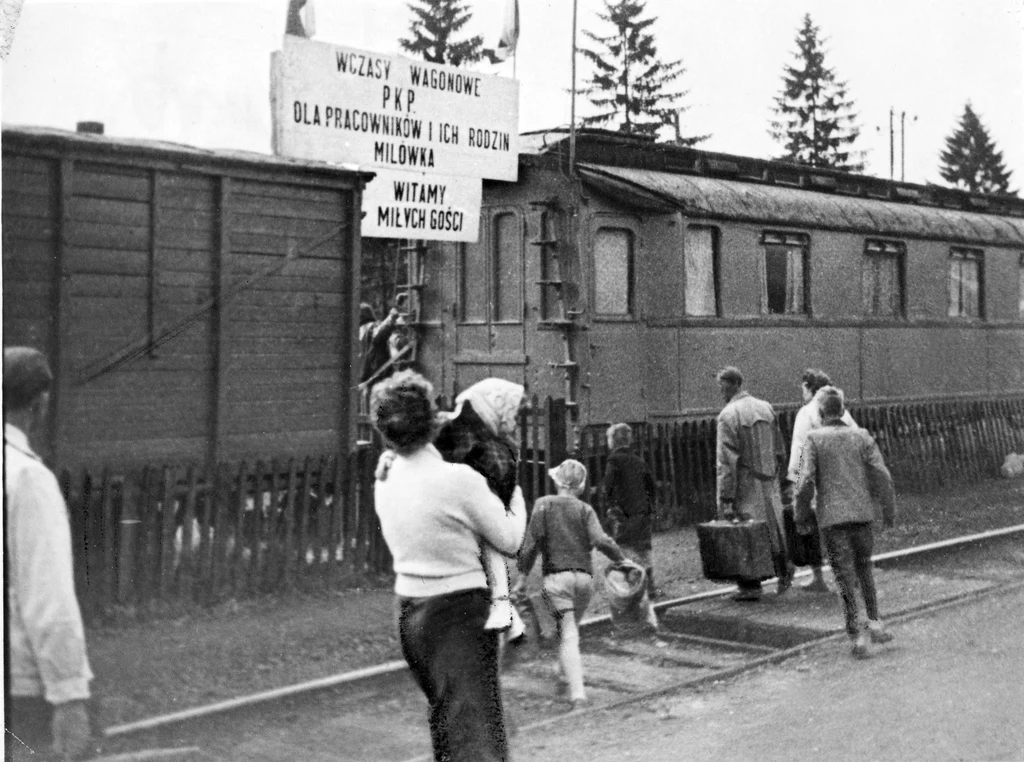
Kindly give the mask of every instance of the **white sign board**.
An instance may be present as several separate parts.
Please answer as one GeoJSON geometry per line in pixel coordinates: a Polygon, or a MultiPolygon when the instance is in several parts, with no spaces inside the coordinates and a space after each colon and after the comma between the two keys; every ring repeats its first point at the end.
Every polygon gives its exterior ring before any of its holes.
{"type": "Polygon", "coordinates": [[[282,53],[274,58],[275,148],[280,155],[339,163],[352,163],[366,167],[516,181],[518,174],[518,81],[459,68],[363,51],[286,35],[282,53]]]}
{"type": "Polygon", "coordinates": [[[417,173],[382,169],[367,185],[363,194],[361,233],[365,237],[378,237],[472,242],[478,239],[482,184],[481,179],[461,176],[417,173]]]}

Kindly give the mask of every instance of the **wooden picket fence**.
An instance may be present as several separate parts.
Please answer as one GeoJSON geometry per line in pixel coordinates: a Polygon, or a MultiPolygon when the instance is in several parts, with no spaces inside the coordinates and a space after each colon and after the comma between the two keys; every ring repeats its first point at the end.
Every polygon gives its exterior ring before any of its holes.
{"type": "MultiPolygon", "coordinates": [[[[373,472],[383,445],[374,434],[347,456],[317,456],[280,461],[221,464],[216,467],[162,465],[133,471],[65,472],[59,474],[72,520],[79,599],[87,613],[99,614],[118,606],[146,609],[163,604],[205,605],[272,592],[342,586],[366,575],[389,575],[392,563],[373,508],[373,472]]],[[[995,400],[906,403],[850,407],[855,419],[875,437],[901,491],[923,491],[995,476],[1007,453],[1024,451],[1024,397],[995,400]]],[[[706,521],[715,515],[715,417],[634,425],[635,447],[653,471],[657,487],[657,528],[662,529],[706,521]]],[[[604,427],[587,427],[574,436],[568,427],[565,401],[535,398],[520,430],[520,482],[529,504],[554,489],[546,473],[566,457],[577,457],[589,468],[590,501],[601,511],[599,490],[608,456],[604,427]]],[[[778,417],[788,446],[795,410],[781,410],[778,417]]]]}
{"type": "MultiPolygon", "coordinates": [[[[850,411],[858,424],[868,430],[877,442],[894,479],[898,492],[926,492],[954,484],[963,484],[997,476],[1007,453],[1024,453],[1024,397],[980,401],[913,402],[882,405],[851,405],[850,411]]],[[[660,528],[691,525],[715,517],[715,482],[716,419],[710,416],[698,419],[663,423],[633,423],[636,450],[652,469],[657,486],[657,523],[660,528]]],[[[583,430],[578,447],[571,453],[588,467],[592,489],[601,483],[608,453],[604,427],[583,430]]],[[[788,453],[796,408],[777,411],[788,453]]]]}
{"type": "Polygon", "coordinates": [[[323,456],[292,460],[221,465],[211,471],[198,466],[161,466],[126,472],[62,472],[60,478],[71,516],[79,597],[84,610],[97,615],[114,607],[151,608],[156,604],[208,604],[275,591],[335,586],[355,576],[390,572],[391,561],[373,509],[373,472],[380,449],[362,446],[345,458],[323,456]]]}

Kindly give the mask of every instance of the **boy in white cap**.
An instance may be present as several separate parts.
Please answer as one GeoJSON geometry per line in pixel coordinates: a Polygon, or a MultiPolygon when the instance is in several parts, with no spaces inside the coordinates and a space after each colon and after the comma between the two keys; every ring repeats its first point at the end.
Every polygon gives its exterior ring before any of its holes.
{"type": "Polygon", "coordinates": [[[616,563],[624,561],[624,554],[615,541],[604,532],[593,508],[579,499],[586,485],[587,471],[583,463],[570,459],[548,472],[558,489],[558,495],[543,497],[536,501],[519,558],[520,576],[515,589],[521,593],[538,554],[543,557],[544,597],[558,624],[560,640],[559,661],[573,707],[578,708],[586,703],[578,627],[593,594],[591,551],[595,546],[616,563]]]}

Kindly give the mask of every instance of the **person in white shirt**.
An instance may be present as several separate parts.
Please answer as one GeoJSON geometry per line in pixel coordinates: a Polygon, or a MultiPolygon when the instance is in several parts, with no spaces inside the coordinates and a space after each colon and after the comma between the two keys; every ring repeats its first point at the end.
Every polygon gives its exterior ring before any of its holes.
{"type": "Polygon", "coordinates": [[[481,554],[481,541],[510,557],[517,553],[525,535],[526,513],[521,490],[517,485],[507,508],[489,486],[486,478],[466,464],[446,462],[433,444],[439,422],[431,384],[413,371],[402,371],[375,385],[371,401],[371,419],[395,455],[384,454],[378,467],[374,498],[383,536],[392,555],[399,612],[399,634],[404,656],[429,705],[429,724],[435,759],[456,762],[503,762],[508,759],[508,747],[498,674],[499,633],[485,628],[492,605],[481,554]]]}
{"type": "MultiPolygon", "coordinates": [[[[825,372],[819,369],[809,368],[804,371],[801,377],[801,390],[804,404],[798,411],[794,421],[787,474],[783,492],[785,508],[784,519],[788,535],[796,541],[793,499],[793,491],[799,479],[806,446],[808,432],[822,427],[819,403],[815,398],[819,390],[832,384],[831,380],[825,372]]],[[[809,564],[814,578],[803,589],[809,592],[831,592],[822,573],[823,562],[819,532],[814,528],[811,536],[818,538],[818,542],[811,543],[809,564]]],[[[859,428],[848,411],[844,411],[842,420],[851,429],[859,428]]]]}
{"type": "Polygon", "coordinates": [[[5,621],[7,652],[5,690],[5,750],[9,759],[44,758],[50,752],[73,758],[87,749],[92,734],[86,705],[92,674],[86,652],[83,623],[75,593],[70,529],[66,507],[56,479],[30,446],[29,437],[43,430],[48,407],[52,375],[44,355],[28,347],[5,347],[3,365],[5,531],[5,561],[7,606],[5,621]]]}

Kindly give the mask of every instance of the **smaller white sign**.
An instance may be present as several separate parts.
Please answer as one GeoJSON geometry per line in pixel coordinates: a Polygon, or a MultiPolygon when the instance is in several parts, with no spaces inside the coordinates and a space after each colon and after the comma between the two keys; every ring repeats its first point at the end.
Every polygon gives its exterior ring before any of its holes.
{"type": "Polygon", "coordinates": [[[365,237],[375,237],[474,242],[478,239],[482,188],[482,179],[465,176],[431,174],[385,169],[377,171],[376,177],[369,182],[363,192],[361,234],[365,237]]]}

